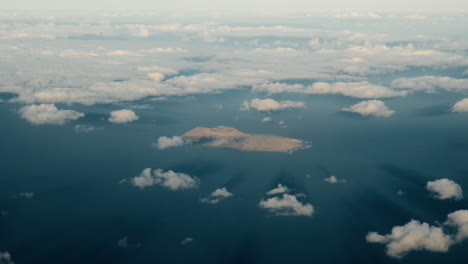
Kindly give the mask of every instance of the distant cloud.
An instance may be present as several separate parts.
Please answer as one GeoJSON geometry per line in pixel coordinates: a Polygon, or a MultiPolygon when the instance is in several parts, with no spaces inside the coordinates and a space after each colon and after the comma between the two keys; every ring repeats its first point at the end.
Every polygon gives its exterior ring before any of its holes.
{"type": "Polygon", "coordinates": [[[266,199],[261,199],[259,203],[259,207],[263,208],[276,215],[283,216],[312,216],[314,212],[313,206],[309,203],[304,203],[298,200],[298,197],[304,197],[305,195],[301,193],[295,194],[287,194],[291,191],[288,187],[278,183],[277,187],[265,193],[270,196],[275,195],[280,195],[266,199]]]}
{"type": "Polygon", "coordinates": [[[465,98],[461,100],[454,104],[451,110],[453,112],[468,112],[468,98],[465,98]]]}
{"type": "Polygon", "coordinates": [[[271,190],[266,193],[268,195],[273,195],[285,193],[287,193],[291,190],[287,187],[282,185],[283,184],[278,184],[277,187],[271,190]]]}
{"type": "Polygon", "coordinates": [[[468,237],[468,210],[459,210],[449,214],[446,222],[441,226],[432,226],[427,223],[422,223],[416,220],[412,220],[408,223],[402,226],[397,226],[393,227],[391,233],[386,235],[381,235],[375,232],[369,232],[366,237],[366,241],[370,243],[375,243],[386,244],[386,254],[395,258],[402,258],[411,251],[416,251],[425,250],[435,252],[447,252],[452,245],[459,243],[468,237]],[[450,227],[453,229],[447,229],[456,231],[453,234],[444,232],[444,227],[450,227]]]}
{"type": "Polygon", "coordinates": [[[210,196],[199,200],[204,203],[216,204],[225,199],[229,197],[232,197],[233,195],[232,193],[228,191],[226,187],[224,187],[222,188],[216,189],[216,190],[212,192],[210,196]]]}
{"type": "Polygon", "coordinates": [[[34,195],[34,193],[32,192],[23,192],[18,194],[20,195],[18,196],[21,196],[29,199],[33,197],[34,195]]]}
{"type": "Polygon", "coordinates": [[[182,245],[186,245],[189,244],[193,242],[193,238],[189,237],[188,237],[184,239],[180,242],[182,245]]]}
{"type": "Polygon", "coordinates": [[[463,194],[461,186],[453,181],[449,179],[445,178],[437,180],[427,182],[426,187],[427,190],[433,193],[435,198],[440,200],[451,199],[459,200],[463,198],[463,194]]]}
{"type": "Polygon", "coordinates": [[[188,143],[188,142],[183,139],[184,138],[178,136],[174,136],[171,138],[164,136],[160,137],[159,137],[157,142],[153,144],[153,145],[159,149],[165,149],[167,148],[181,146],[188,143]]]}
{"type": "Polygon", "coordinates": [[[394,114],[395,112],[394,110],[390,110],[382,101],[378,100],[370,100],[368,101],[363,101],[347,108],[343,108],[342,111],[344,111],[356,113],[360,114],[364,116],[385,117],[388,117],[394,114]]]}
{"type": "Polygon", "coordinates": [[[450,77],[440,76],[435,76],[430,75],[426,76],[423,76],[407,78],[399,78],[392,81],[391,86],[395,88],[416,90],[417,91],[433,92],[437,89],[443,89],[449,91],[455,91],[468,90],[468,79],[459,79],[450,77]]]}
{"type": "Polygon", "coordinates": [[[121,248],[127,248],[128,246],[128,237],[124,237],[122,238],[117,242],[117,246],[121,248]]]}
{"type": "Polygon", "coordinates": [[[62,125],[70,121],[76,120],[84,116],[84,114],[73,110],[60,110],[53,104],[40,104],[38,105],[31,105],[20,108],[19,112],[23,118],[33,124],[38,125],[49,124],[58,125],[62,125]]]}
{"type": "Polygon", "coordinates": [[[400,189],[401,190],[398,190],[396,194],[399,196],[401,196],[405,195],[405,192],[404,191],[400,189]]]}
{"type": "Polygon", "coordinates": [[[324,178],[324,181],[328,182],[332,184],[339,183],[343,183],[347,182],[346,180],[342,179],[338,179],[338,178],[334,176],[331,176],[327,178],[324,178]]]}
{"type": "Polygon", "coordinates": [[[276,215],[287,216],[311,216],[314,212],[313,206],[311,204],[298,201],[297,196],[288,194],[284,194],[280,197],[275,197],[269,198],[265,200],[260,200],[259,205],[260,207],[268,210],[276,215]]]}
{"type": "Polygon", "coordinates": [[[8,252],[0,252],[0,264],[14,264],[13,260],[12,262],[11,254],[7,251],[8,252]]]}
{"type": "Polygon", "coordinates": [[[131,183],[135,186],[143,189],[143,188],[155,185],[159,185],[168,188],[172,190],[177,190],[190,189],[198,187],[199,183],[199,179],[184,173],[178,173],[171,170],[166,172],[161,169],[151,171],[151,168],[144,169],[140,175],[135,177],[131,179],[131,183]]]}
{"type": "Polygon", "coordinates": [[[104,128],[102,127],[95,127],[91,125],[81,124],[79,124],[74,126],[74,131],[77,133],[89,133],[97,130],[101,130],[104,128]]]}
{"type": "Polygon", "coordinates": [[[264,117],[261,121],[261,123],[270,122],[272,121],[272,118],[270,117],[264,117]]]}
{"type": "Polygon", "coordinates": [[[127,123],[135,121],[139,119],[139,118],[135,113],[134,111],[126,109],[122,109],[122,110],[113,111],[110,113],[109,122],[114,123],[127,123]]]}
{"type": "Polygon", "coordinates": [[[279,101],[279,102],[272,99],[253,99],[249,102],[250,101],[244,101],[241,107],[241,110],[247,110],[254,109],[258,111],[274,111],[293,108],[304,108],[305,106],[303,102],[287,101],[279,101]]]}

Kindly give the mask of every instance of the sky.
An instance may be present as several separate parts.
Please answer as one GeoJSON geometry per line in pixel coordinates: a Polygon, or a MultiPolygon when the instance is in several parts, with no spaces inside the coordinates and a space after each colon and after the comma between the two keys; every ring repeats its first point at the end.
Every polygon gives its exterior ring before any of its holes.
{"type": "Polygon", "coordinates": [[[386,0],[382,1],[366,0],[356,0],[352,1],[342,0],[316,1],[302,0],[239,0],[235,1],[229,0],[176,0],[172,1],[150,0],[135,0],[131,1],[125,0],[98,0],[100,1],[86,0],[79,1],[71,0],[45,0],[41,1],[29,0],[18,0],[16,1],[3,1],[2,6],[3,9],[77,9],[110,9],[117,8],[140,9],[164,9],[185,10],[190,9],[219,11],[223,10],[249,11],[258,10],[262,10],[288,12],[339,11],[350,10],[367,10],[386,11],[409,12],[466,12],[468,9],[468,1],[460,0],[448,0],[444,1],[438,0],[415,0],[411,1],[399,0],[386,0]]]}

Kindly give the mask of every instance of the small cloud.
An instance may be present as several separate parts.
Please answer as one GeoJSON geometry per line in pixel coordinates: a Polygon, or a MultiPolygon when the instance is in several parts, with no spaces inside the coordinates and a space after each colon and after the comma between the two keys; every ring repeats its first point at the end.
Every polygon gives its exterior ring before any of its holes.
{"type": "Polygon", "coordinates": [[[163,137],[159,137],[157,142],[152,144],[159,149],[165,149],[167,148],[181,146],[185,144],[186,144],[190,143],[186,141],[181,137],[177,136],[175,136],[171,138],[164,136],[163,137]]]}
{"type": "Polygon", "coordinates": [[[250,101],[244,101],[240,109],[243,110],[247,110],[254,109],[258,111],[274,111],[295,108],[304,108],[305,106],[306,105],[302,102],[290,101],[278,101],[271,99],[253,99],[249,102],[250,101]]]}
{"type": "Polygon", "coordinates": [[[12,262],[11,254],[7,251],[8,252],[0,252],[0,264],[14,264],[13,260],[12,262]]]}
{"type": "Polygon", "coordinates": [[[451,110],[453,112],[468,112],[468,98],[465,98],[461,100],[454,104],[451,110]]]}
{"type": "Polygon", "coordinates": [[[20,108],[19,112],[22,118],[26,119],[29,122],[36,125],[50,124],[57,125],[62,125],[70,121],[73,121],[85,116],[84,114],[73,110],[60,110],[53,104],[41,104],[37,105],[31,105],[20,108]]]}
{"type": "Polygon", "coordinates": [[[285,121],[281,120],[278,122],[278,125],[282,128],[287,128],[287,125],[285,121]]]}
{"type": "Polygon", "coordinates": [[[193,242],[193,238],[189,237],[188,237],[184,239],[180,242],[182,245],[186,245],[189,244],[193,242]]]}
{"type": "Polygon", "coordinates": [[[324,181],[332,184],[341,183],[343,183],[348,182],[344,179],[338,179],[338,178],[334,176],[331,176],[327,178],[324,178],[324,181]]]}
{"type": "Polygon", "coordinates": [[[287,187],[282,185],[283,184],[278,184],[277,187],[271,190],[266,193],[268,195],[274,195],[283,193],[287,193],[291,190],[287,187]]]}
{"type": "Polygon", "coordinates": [[[440,200],[451,199],[459,200],[463,198],[463,194],[462,189],[459,184],[458,184],[451,180],[446,178],[427,182],[426,187],[427,190],[433,193],[435,198],[440,200]]]}
{"type": "Polygon", "coordinates": [[[261,121],[261,123],[270,122],[272,121],[272,118],[270,117],[264,117],[261,121]]]}
{"type": "Polygon", "coordinates": [[[225,199],[234,195],[225,188],[227,187],[222,187],[224,188],[215,189],[217,190],[213,191],[209,197],[203,198],[200,201],[204,203],[216,204],[225,199]]]}
{"type": "Polygon", "coordinates": [[[314,212],[313,206],[308,203],[303,203],[298,200],[296,195],[284,194],[280,197],[273,197],[266,200],[260,200],[259,205],[260,207],[268,210],[276,215],[285,216],[311,216],[314,212]]]}
{"type": "Polygon", "coordinates": [[[30,199],[31,198],[35,195],[34,194],[33,192],[21,192],[23,193],[19,193],[19,196],[30,199]]]}
{"type": "Polygon", "coordinates": [[[123,110],[112,111],[108,120],[108,121],[112,123],[126,123],[135,121],[139,119],[139,118],[135,113],[134,111],[126,109],[121,109],[123,110]]]}
{"type": "Polygon", "coordinates": [[[151,168],[145,168],[140,175],[135,177],[131,179],[131,183],[135,186],[143,189],[143,188],[155,185],[159,185],[168,188],[172,190],[189,189],[198,187],[199,183],[199,179],[195,177],[191,177],[190,175],[184,173],[180,173],[169,170],[166,172],[161,169],[151,171],[151,168]]]}
{"type": "Polygon", "coordinates": [[[117,246],[121,248],[127,248],[128,246],[128,237],[124,237],[122,238],[117,242],[117,246]]]}
{"type": "Polygon", "coordinates": [[[394,114],[395,112],[394,110],[390,110],[382,101],[378,100],[369,100],[367,101],[363,101],[347,108],[343,108],[342,111],[357,113],[364,116],[384,117],[388,117],[394,114]]]}
{"type": "Polygon", "coordinates": [[[401,196],[405,195],[405,192],[404,191],[400,189],[401,190],[398,190],[396,194],[399,196],[401,196]]]}
{"type": "Polygon", "coordinates": [[[74,125],[74,131],[77,133],[89,133],[97,130],[101,130],[104,128],[102,127],[96,127],[89,125],[84,124],[74,125]]]}

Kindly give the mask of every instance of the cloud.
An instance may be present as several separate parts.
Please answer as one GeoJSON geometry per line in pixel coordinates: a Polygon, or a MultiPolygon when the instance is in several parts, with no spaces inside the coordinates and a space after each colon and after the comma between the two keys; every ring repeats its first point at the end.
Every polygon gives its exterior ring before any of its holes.
{"type": "Polygon", "coordinates": [[[266,193],[268,195],[272,195],[284,193],[288,193],[290,191],[288,187],[281,185],[283,184],[278,184],[277,187],[271,190],[266,193]]]}
{"type": "Polygon", "coordinates": [[[32,192],[23,192],[18,194],[20,195],[18,196],[21,196],[29,199],[33,197],[34,195],[34,193],[32,192]]]}
{"type": "Polygon", "coordinates": [[[193,242],[193,238],[189,237],[186,238],[180,242],[182,245],[185,245],[193,242]]]}
{"type": "Polygon", "coordinates": [[[97,130],[101,130],[105,128],[101,127],[95,127],[91,125],[81,124],[79,124],[74,126],[74,131],[77,133],[89,133],[97,130]]]}
{"type": "Polygon", "coordinates": [[[21,117],[25,119],[31,123],[37,125],[49,124],[58,125],[62,125],[70,121],[73,121],[85,116],[84,114],[73,110],[60,110],[53,104],[40,104],[38,105],[31,105],[20,108],[19,112],[21,115],[21,117]]]}
{"type": "Polygon", "coordinates": [[[190,142],[185,141],[183,138],[178,136],[174,136],[171,138],[164,136],[160,137],[159,137],[157,142],[153,144],[153,145],[159,149],[165,149],[167,148],[181,146],[190,142]]]}
{"type": "Polygon", "coordinates": [[[165,172],[161,169],[151,171],[151,168],[145,168],[140,175],[135,177],[130,180],[133,185],[143,189],[143,188],[155,185],[159,185],[168,188],[172,190],[177,190],[190,189],[198,187],[199,183],[198,178],[182,173],[178,173],[171,170],[165,172]]]}
{"type": "Polygon", "coordinates": [[[419,76],[421,77],[403,78],[399,78],[392,81],[391,86],[395,88],[404,89],[410,89],[418,91],[433,92],[437,89],[443,89],[449,91],[455,91],[468,90],[468,79],[459,79],[450,77],[438,76],[419,76]]]}
{"type": "Polygon", "coordinates": [[[327,178],[324,178],[324,181],[328,182],[332,184],[339,183],[343,183],[348,182],[344,179],[338,179],[338,178],[334,176],[331,176],[327,178]]]}
{"type": "Polygon", "coordinates": [[[139,118],[135,113],[134,111],[126,109],[121,109],[123,110],[112,111],[108,120],[108,121],[112,123],[126,123],[135,121],[139,119],[139,118]]]}
{"type": "Polygon", "coordinates": [[[272,213],[276,215],[287,216],[312,216],[314,212],[313,206],[311,204],[298,201],[297,196],[288,194],[284,194],[280,197],[273,197],[266,200],[260,200],[259,205],[262,208],[266,209],[272,213]]]}
{"type": "Polygon", "coordinates": [[[127,248],[128,246],[128,237],[124,237],[117,242],[117,246],[121,248],[127,248]]]}
{"type": "Polygon", "coordinates": [[[451,199],[459,200],[463,198],[463,194],[462,189],[459,184],[458,184],[451,180],[446,178],[427,182],[426,187],[427,190],[433,193],[435,198],[440,200],[451,199]]]}
{"type": "Polygon", "coordinates": [[[224,188],[219,188],[212,192],[210,196],[199,200],[204,203],[216,204],[225,199],[234,195],[225,188],[227,187],[222,187],[224,188]]]}
{"type": "Polygon", "coordinates": [[[154,66],[146,66],[144,67],[139,67],[138,70],[141,71],[155,72],[159,72],[163,74],[173,75],[178,74],[178,71],[174,69],[166,67],[154,66]]]}
{"type": "Polygon", "coordinates": [[[468,112],[468,98],[465,98],[461,100],[454,104],[451,110],[453,112],[468,112]]]}
{"type": "Polygon", "coordinates": [[[446,235],[440,227],[430,226],[429,224],[420,222],[412,219],[410,222],[402,226],[397,226],[393,228],[391,234],[385,235],[381,235],[375,232],[368,233],[365,240],[370,243],[378,243],[387,245],[387,249],[386,251],[389,256],[396,258],[402,258],[409,252],[415,250],[425,250],[437,252],[447,252],[453,242],[450,235],[446,235]]]}
{"type": "Polygon", "coordinates": [[[272,118],[270,117],[264,117],[261,121],[261,123],[270,122],[272,121],[272,118]]]}
{"type": "Polygon", "coordinates": [[[289,101],[279,101],[279,102],[272,99],[253,99],[249,102],[250,101],[244,101],[241,107],[241,110],[247,110],[254,109],[258,111],[274,111],[293,108],[304,108],[305,106],[303,102],[289,101]]]}
{"type": "Polygon", "coordinates": [[[366,237],[367,243],[373,243],[386,244],[386,254],[395,258],[402,258],[411,251],[416,251],[425,250],[435,252],[447,252],[451,246],[461,242],[468,237],[468,210],[458,210],[448,215],[446,222],[441,226],[432,226],[427,223],[422,223],[416,220],[412,220],[408,223],[402,226],[397,226],[393,227],[391,233],[386,235],[382,235],[375,232],[369,232],[366,237]],[[445,233],[444,228],[450,231],[454,230],[454,233],[445,233]]]}
{"type": "Polygon", "coordinates": [[[366,101],[363,101],[347,108],[343,108],[342,111],[344,111],[356,113],[360,114],[364,116],[385,117],[388,117],[394,114],[395,112],[394,110],[390,110],[384,103],[383,101],[377,100],[370,100],[366,101]]]}
{"type": "Polygon", "coordinates": [[[163,80],[164,80],[165,77],[164,74],[157,72],[153,72],[151,73],[147,73],[147,76],[151,79],[155,81],[159,82],[163,80]]]}
{"type": "Polygon", "coordinates": [[[7,251],[8,252],[0,252],[0,263],[3,264],[14,264],[13,260],[12,262],[11,254],[7,251]]]}

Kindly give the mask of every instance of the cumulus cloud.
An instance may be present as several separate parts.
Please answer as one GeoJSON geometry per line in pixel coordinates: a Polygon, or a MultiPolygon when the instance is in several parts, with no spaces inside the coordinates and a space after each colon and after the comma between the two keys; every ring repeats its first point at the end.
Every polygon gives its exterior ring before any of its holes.
{"type": "Polygon", "coordinates": [[[277,194],[286,193],[290,191],[288,187],[281,185],[283,184],[278,184],[277,187],[271,190],[266,193],[268,195],[273,195],[277,194]]]}
{"type": "Polygon", "coordinates": [[[325,179],[323,180],[332,184],[339,183],[344,183],[347,181],[344,179],[339,179],[335,176],[331,176],[327,178],[323,178],[325,179]]]}
{"type": "Polygon", "coordinates": [[[177,136],[173,136],[172,138],[164,136],[160,137],[159,137],[157,142],[153,144],[153,145],[159,149],[165,149],[167,148],[181,146],[188,143],[189,142],[185,141],[182,137],[177,136]]]}
{"type": "Polygon", "coordinates": [[[11,255],[8,251],[6,252],[0,252],[0,264],[14,264],[14,261],[13,263],[11,255]]]}
{"type": "Polygon", "coordinates": [[[451,110],[453,112],[468,112],[468,98],[465,98],[461,100],[454,104],[451,110]]]}
{"type": "Polygon", "coordinates": [[[304,108],[305,106],[303,102],[289,101],[278,101],[271,99],[253,99],[249,102],[250,101],[244,101],[241,107],[241,110],[245,110],[254,109],[258,111],[274,111],[286,109],[297,108],[304,108]]]}
{"type": "Polygon", "coordinates": [[[84,116],[84,114],[73,110],[60,110],[53,104],[40,104],[38,105],[31,105],[20,108],[19,112],[21,115],[21,117],[25,119],[31,123],[37,125],[49,124],[58,125],[62,125],[70,121],[76,120],[84,116]]]}
{"type": "Polygon", "coordinates": [[[386,254],[395,258],[402,258],[411,251],[416,251],[425,250],[435,252],[447,252],[452,245],[459,243],[468,237],[468,210],[458,210],[448,215],[446,222],[441,226],[432,226],[427,223],[422,223],[416,220],[412,220],[408,223],[402,226],[397,226],[393,227],[391,233],[386,235],[382,235],[375,232],[369,232],[366,237],[366,241],[370,243],[378,243],[386,245],[386,254]],[[455,231],[451,233],[444,232],[444,228],[450,231],[455,231]]]}
{"type": "Polygon", "coordinates": [[[449,91],[455,91],[468,90],[468,79],[459,79],[450,77],[440,76],[419,76],[421,77],[403,78],[399,78],[392,81],[391,86],[395,88],[404,89],[409,89],[418,91],[433,92],[437,89],[443,89],[449,91]]]}
{"type": "Polygon", "coordinates": [[[151,168],[145,168],[140,175],[135,177],[131,179],[131,183],[135,186],[143,189],[143,188],[155,185],[159,185],[168,188],[172,190],[177,190],[190,189],[198,187],[199,183],[199,179],[184,173],[178,173],[171,170],[165,171],[161,169],[153,170],[152,172],[151,168]]]}
{"type": "Polygon", "coordinates": [[[287,216],[311,216],[314,212],[313,206],[308,203],[303,203],[298,200],[296,195],[284,194],[280,197],[275,197],[269,198],[265,200],[260,200],[259,205],[260,207],[265,209],[276,215],[287,216]]]}
{"type": "Polygon", "coordinates": [[[21,196],[29,199],[33,197],[34,195],[34,193],[32,192],[23,192],[18,194],[20,195],[18,196],[21,196]]]}
{"type": "Polygon", "coordinates": [[[377,100],[369,100],[367,101],[363,101],[347,108],[343,108],[342,111],[357,113],[364,116],[384,117],[388,117],[394,114],[395,112],[394,110],[390,110],[384,103],[383,101],[377,100]]]}
{"type": "Polygon", "coordinates": [[[210,196],[199,200],[204,203],[216,204],[225,199],[229,197],[232,197],[233,195],[232,193],[228,191],[226,187],[224,187],[222,188],[216,189],[216,190],[212,192],[210,196]]]}
{"type": "Polygon", "coordinates": [[[463,194],[461,186],[453,181],[449,179],[445,178],[437,180],[427,182],[426,187],[427,190],[433,193],[435,198],[440,200],[451,199],[459,200],[463,198],[463,194]]]}
{"type": "Polygon", "coordinates": [[[123,110],[119,110],[113,111],[111,112],[108,121],[112,123],[127,123],[135,121],[139,119],[139,118],[135,113],[134,111],[126,109],[121,109],[123,110]]]}

